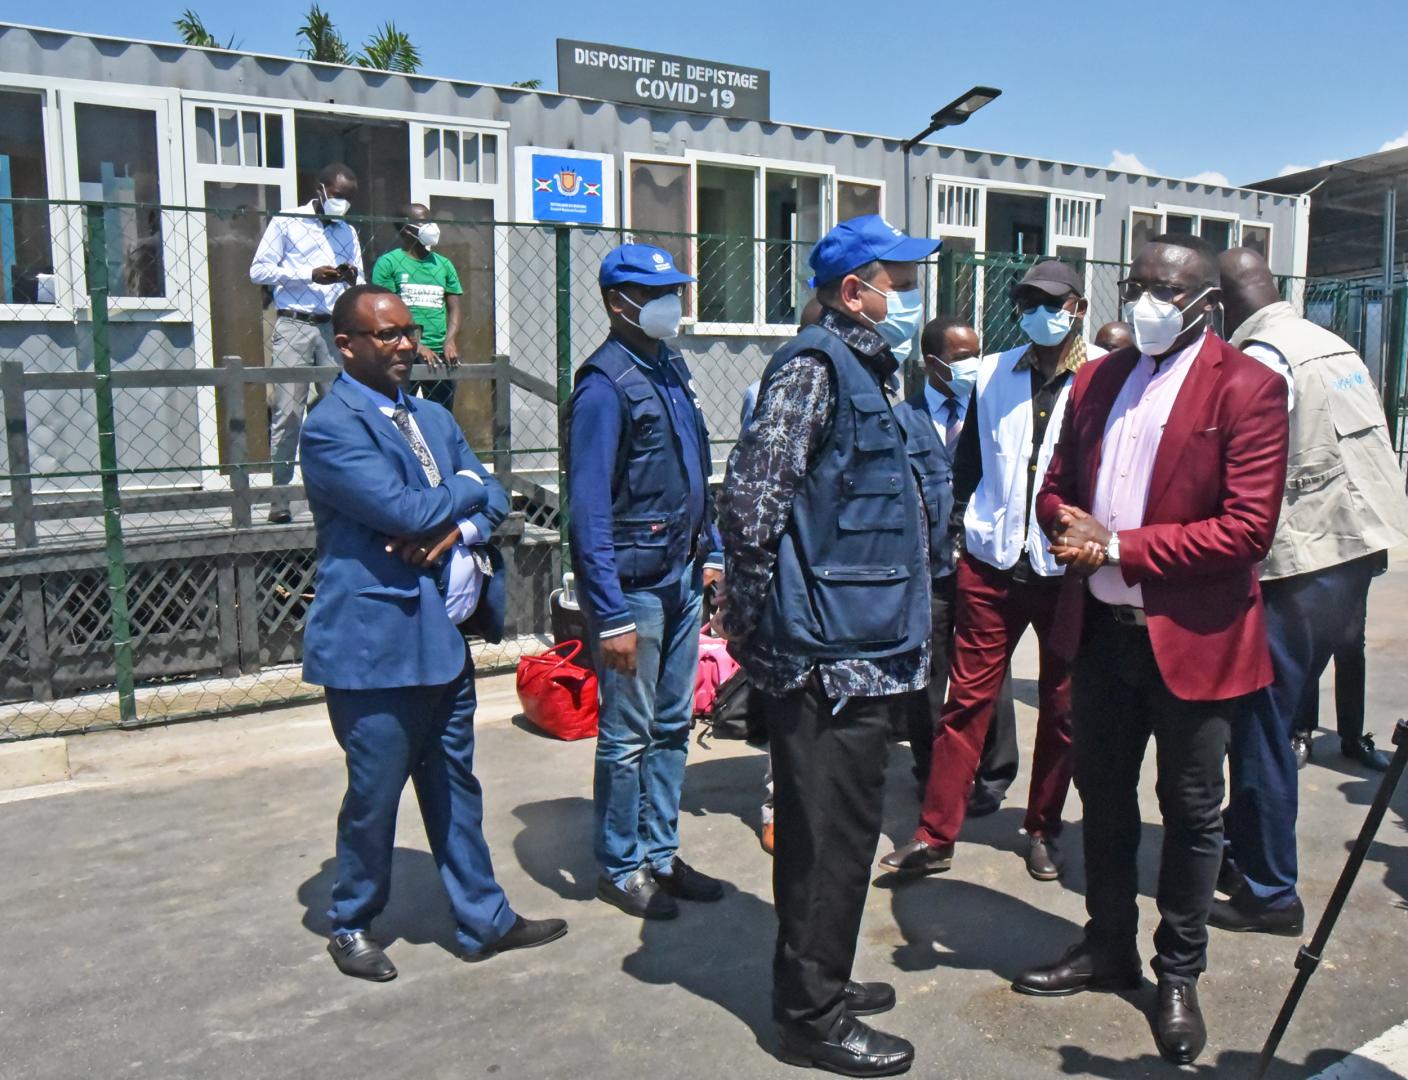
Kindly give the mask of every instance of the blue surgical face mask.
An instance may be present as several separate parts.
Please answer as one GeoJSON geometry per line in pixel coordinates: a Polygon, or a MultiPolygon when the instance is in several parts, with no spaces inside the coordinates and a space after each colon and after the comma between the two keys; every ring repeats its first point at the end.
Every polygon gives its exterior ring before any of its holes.
{"type": "Polygon", "coordinates": [[[972,392],[976,384],[980,365],[980,359],[976,357],[955,360],[948,364],[951,375],[948,381],[949,388],[957,398],[962,399],[967,398],[972,392]]]}
{"type": "Polygon", "coordinates": [[[901,363],[906,360],[912,348],[913,340],[918,333],[923,321],[922,291],[915,289],[893,292],[884,291],[866,282],[861,282],[865,287],[886,297],[887,314],[884,319],[877,322],[860,313],[861,317],[872,323],[875,330],[886,343],[895,359],[901,363]]]}
{"type": "Polygon", "coordinates": [[[1055,312],[1044,306],[1039,305],[1022,314],[1019,322],[1023,331],[1033,343],[1039,346],[1054,346],[1061,343],[1070,333],[1075,321],[1073,313],[1063,308],[1058,308],[1055,312]]]}

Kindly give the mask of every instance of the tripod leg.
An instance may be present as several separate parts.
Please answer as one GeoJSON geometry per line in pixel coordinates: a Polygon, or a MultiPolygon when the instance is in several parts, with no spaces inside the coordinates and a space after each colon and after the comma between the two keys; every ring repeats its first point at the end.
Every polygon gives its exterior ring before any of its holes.
{"type": "Polygon", "coordinates": [[[1319,963],[1330,935],[1379,827],[1408,760],[1408,719],[1398,719],[1393,737],[1395,753],[1367,815],[1363,826],[1309,945],[1300,947],[1295,962],[1297,975],[1264,1045],[1254,1075],[1254,1080],[1261,1080],[1271,1063],[1305,988],[1319,963]]]}

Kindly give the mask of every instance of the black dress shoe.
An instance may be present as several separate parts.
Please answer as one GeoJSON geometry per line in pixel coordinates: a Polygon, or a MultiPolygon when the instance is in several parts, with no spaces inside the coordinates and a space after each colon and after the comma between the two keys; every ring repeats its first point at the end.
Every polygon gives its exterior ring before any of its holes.
{"type": "Polygon", "coordinates": [[[880,866],[903,877],[918,877],[950,870],[954,849],[952,845],[934,847],[921,840],[915,840],[880,859],[880,866]]]}
{"type": "Polygon", "coordinates": [[[896,1075],[908,1071],[914,1060],[914,1048],[907,1040],[874,1029],[850,1014],[843,1014],[831,1033],[824,1037],[786,1027],[781,1029],[780,1059],[789,1064],[810,1067],[852,1077],[879,1077],[896,1075]]]}
{"type": "Polygon", "coordinates": [[[607,877],[601,876],[598,881],[597,894],[598,898],[614,905],[627,914],[644,919],[666,920],[675,918],[679,912],[678,906],[673,898],[664,892],[648,869],[642,867],[630,876],[622,885],[618,886],[607,877]]]}
{"type": "Polygon", "coordinates": [[[1028,851],[1026,857],[1026,866],[1030,876],[1038,881],[1052,881],[1059,879],[1060,871],[1054,859],[1054,846],[1052,841],[1040,836],[1031,836],[1029,840],[1028,851]]]}
{"type": "Polygon", "coordinates": [[[289,524],[292,520],[292,516],[290,511],[286,510],[271,509],[268,514],[267,521],[272,524],[289,524]]]}
{"type": "Polygon", "coordinates": [[[1142,974],[1138,955],[1132,955],[1119,966],[1108,966],[1097,962],[1087,944],[1083,941],[1072,946],[1056,964],[1030,969],[1019,976],[1012,985],[1017,992],[1035,996],[1064,996],[1087,990],[1134,990],[1142,986],[1142,974]]]}
{"type": "Polygon", "coordinates": [[[1216,884],[1216,891],[1230,897],[1241,891],[1245,883],[1245,878],[1229,853],[1225,848],[1216,884]]]}
{"type": "Polygon", "coordinates": [[[1179,1065],[1191,1064],[1199,1055],[1206,1045],[1206,1027],[1200,1010],[1195,983],[1160,979],[1158,986],[1158,1000],[1154,1028],[1156,1045],[1164,1059],[1179,1065]]]}
{"type": "Polygon", "coordinates": [[[1341,751],[1343,755],[1374,771],[1383,772],[1389,768],[1390,758],[1385,752],[1376,748],[1372,735],[1365,734],[1356,739],[1341,739],[1341,751]]]}
{"type": "Polygon", "coordinates": [[[1297,770],[1303,769],[1311,758],[1311,733],[1299,731],[1292,734],[1291,744],[1296,763],[1297,770]]]}
{"type": "Polygon", "coordinates": [[[1208,915],[1208,925],[1232,932],[1248,932],[1299,937],[1304,927],[1304,910],[1302,902],[1297,898],[1290,906],[1271,908],[1258,904],[1250,890],[1244,887],[1227,901],[1214,900],[1208,915]]]}
{"type": "Polygon", "coordinates": [[[462,953],[462,958],[469,962],[483,961],[503,952],[540,946],[563,937],[567,931],[567,923],[561,919],[529,920],[519,915],[512,926],[499,940],[479,951],[462,953]]]}
{"type": "Polygon", "coordinates": [[[979,818],[993,814],[1001,808],[1002,796],[975,788],[970,797],[967,805],[966,816],[970,818],[979,818]]]}
{"type": "Polygon", "coordinates": [[[695,870],[676,855],[671,864],[669,871],[655,871],[653,876],[660,888],[674,898],[700,902],[713,902],[721,899],[724,895],[723,882],[695,870]]]}
{"type": "Polygon", "coordinates": [[[349,976],[380,982],[389,981],[397,977],[397,970],[379,945],[370,939],[363,930],[331,935],[327,949],[340,971],[349,976]]]}
{"type": "Polygon", "coordinates": [[[843,998],[846,1009],[853,1016],[872,1015],[885,1012],[893,1008],[896,1002],[895,991],[891,985],[881,982],[862,982],[848,981],[843,990],[843,998]]]}

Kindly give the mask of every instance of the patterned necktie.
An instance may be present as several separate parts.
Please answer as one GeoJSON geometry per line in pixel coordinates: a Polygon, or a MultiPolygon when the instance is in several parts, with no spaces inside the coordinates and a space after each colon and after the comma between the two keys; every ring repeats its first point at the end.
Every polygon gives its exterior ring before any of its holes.
{"type": "Polygon", "coordinates": [[[951,449],[955,446],[961,431],[961,424],[958,413],[958,403],[956,399],[950,398],[945,403],[947,414],[945,434],[945,447],[951,449]]]}
{"type": "Polygon", "coordinates": [[[442,476],[425,442],[411,422],[409,413],[404,405],[398,404],[393,411],[392,420],[423,468],[431,487],[440,486],[442,476]]]}

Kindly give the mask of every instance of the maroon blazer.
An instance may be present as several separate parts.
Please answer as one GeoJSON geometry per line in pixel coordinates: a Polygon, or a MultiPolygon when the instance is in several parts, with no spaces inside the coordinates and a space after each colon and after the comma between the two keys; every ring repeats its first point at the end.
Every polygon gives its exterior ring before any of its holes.
{"type": "MultiPolygon", "coordinates": [[[[1143,527],[1120,531],[1120,568],[1127,584],[1141,584],[1153,651],[1164,681],[1175,696],[1187,700],[1226,700],[1269,685],[1272,675],[1257,569],[1272,544],[1284,490],[1288,443],[1287,388],[1283,377],[1209,333],[1173,405],[1156,454],[1143,527]]],[[[1060,503],[1091,509],[1109,412],[1140,354],[1131,346],[1088,363],[1075,375],[1059,441],[1037,500],[1037,519],[1050,536],[1060,503]]],[[[1055,647],[1071,659],[1080,643],[1086,579],[1068,573],[1058,613],[1055,647]]]]}

